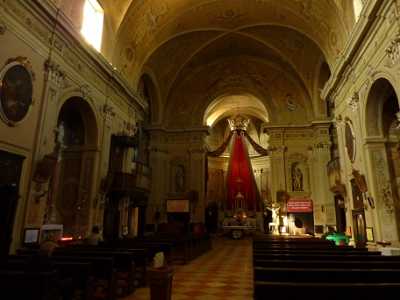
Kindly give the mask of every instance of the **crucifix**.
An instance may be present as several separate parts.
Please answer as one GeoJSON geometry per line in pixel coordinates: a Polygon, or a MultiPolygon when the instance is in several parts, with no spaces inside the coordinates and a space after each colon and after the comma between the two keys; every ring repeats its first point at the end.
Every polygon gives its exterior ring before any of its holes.
{"type": "Polygon", "coordinates": [[[274,234],[278,234],[279,233],[278,229],[279,223],[280,225],[279,215],[279,211],[282,206],[282,205],[275,207],[275,203],[274,203],[270,206],[265,207],[272,212],[272,221],[275,225],[274,232],[274,234]]]}

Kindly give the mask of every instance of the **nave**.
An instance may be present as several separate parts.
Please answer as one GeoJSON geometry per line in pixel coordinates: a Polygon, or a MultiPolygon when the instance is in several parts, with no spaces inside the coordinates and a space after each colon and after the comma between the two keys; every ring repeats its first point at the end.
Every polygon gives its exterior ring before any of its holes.
{"type": "MultiPolygon", "coordinates": [[[[215,237],[212,242],[212,250],[206,252],[200,256],[184,265],[178,264],[174,264],[174,274],[171,300],[248,300],[253,299],[253,274],[252,251],[252,239],[246,238],[242,240],[232,240],[227,237],[215,237]]],[[[127,297],[122,300],[150,300],[150,287],[148,284],[146,287],[138,288],[134,293],[127,297]]]]}

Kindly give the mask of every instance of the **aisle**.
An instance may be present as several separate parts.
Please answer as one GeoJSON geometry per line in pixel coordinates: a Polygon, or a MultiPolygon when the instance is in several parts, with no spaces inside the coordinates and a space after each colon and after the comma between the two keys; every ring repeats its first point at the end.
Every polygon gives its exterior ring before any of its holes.
{"type": "MultiPolygon", "coordinates": [[[[207,252],[185,265],[175,265],[174,269],[173,288],[171,300],[219,300],[223,299],[236,300],[248,300],[253,299],[253,276],[252,253],[252,246],[251,239],[235,240],[225,237],[216,237],[213,241],[213,249],[207,252]]],[[[125,300],[150,300],[150,288],[147,286],[136,290],[132,295],[122,299],[125,300]]]]}

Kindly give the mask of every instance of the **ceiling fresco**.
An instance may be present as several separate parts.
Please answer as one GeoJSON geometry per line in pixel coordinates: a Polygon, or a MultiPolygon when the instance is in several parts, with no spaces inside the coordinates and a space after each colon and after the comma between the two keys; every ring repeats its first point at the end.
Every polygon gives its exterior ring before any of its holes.
{"type": "Polygon", "coordinates": [[[109,10],[113,11],[106,20],[107,30],[113,34],[112,42],[102,46],[102,51],[117,69],[122,72],[131,84],[137,87],[144,74],[152,96],[150,100],[154,112],[153,122],[170,126],[212,125],[239,109],[263,122],[285,123],[290,122],[306,123],[314,119],[326,117],[327,112],[320,108],[317,84],[321,66],[324,62],[332,69],[354,23],[354,16],[349,9],[351,1],[307,0],[215,0],[211,1],[191,0],[174,0],[108,1],[98,1],[109,10]]]}

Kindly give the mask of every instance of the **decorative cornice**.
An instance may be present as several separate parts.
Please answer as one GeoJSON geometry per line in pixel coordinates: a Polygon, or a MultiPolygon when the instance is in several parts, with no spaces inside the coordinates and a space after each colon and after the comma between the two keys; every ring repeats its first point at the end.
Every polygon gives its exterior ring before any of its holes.
{"type": "Polygon", "coordinates": [[[285,151],[286,151],[286,146],[270,146],[272,147],[268,147],[268,151],[270,156],[283,156],[285,151]]]}
{"type": "Polygon", "coordinates": [[[86,84],[79,86],[79,89],[76,89],[76,91],[82,93],[82,97],[85,99],[90,100],[92,100],[91,91],[90,87],[88,87],[90,86],[86,84]]]}
{"type": "Polygon", "coordinates": [[[148,149],[149,152],[151,157],[157,157],[166,158],[166,157],[169,153],[169,149],[163,148],[161,147],[152,146],[148,147],[148,149]]]}
{"type": "Polygon", "coordinates": [[[312,146],[308,145],[307,148],[309,155],[314,155],[318,153],[330,153],[331,145],[332,147],[332,142],[324,141],[326,142],[318,142],[316,143],[312,146]]]}
{"type": "Polygon", "coordinates": [[[192,158],[200,158],[205,157],[206,151],[204,148],[200,148],[192,149],[194,148],[189,148],[188,150],[191,155],[192,158]]]}
{"type": "Polygon", "coordinates": [[[0,22],[0,35],[4,35],[5,31],[6,33],[7,28],[7,24],[5,22],[1,21],[0,22]]]}
{"type": "Polygon", "coordinates": [[[341,114],[335,114],[334,119],[332,121],[333,125],[337,128],[339,128],[343,125],[342,121],[342,117],[341,114]]]}
{"type": "Polygon", "coordinates": [[[356,92],[354,92],[346,101],[349,106],[352,110],[354,113],[358,107],[359,97],[358,93],[356,92]]]}
{"type": "Polygon", "coordinates": [[[107,104],[106,103],[103,107],[103,111],[106,115],[106,120],[111,122],[116,114],[114,111],[114,109],[111,105],[107,104]]]}
{"type": "Polygon", "coordinates": [[[386,60],[385,66],[390,68],[394,66],[398,61],[400,58],[400,32],[398,31],[397,30],[396,35],[390,42],[390,44],[385,50],[388,55],[387,62],[386,60]]]}
{"type": "Polygon", "coordinates": [[[66,88],[72,85],[67,81],[67,73],[65,70],[61,69],[59,65],[57,64],[52,60],[46,60],[44,64],[45,68],[46,71],[47,69],[46,79],[51,82],[55,84],[57,86],[61,88],[66,88]]]}

